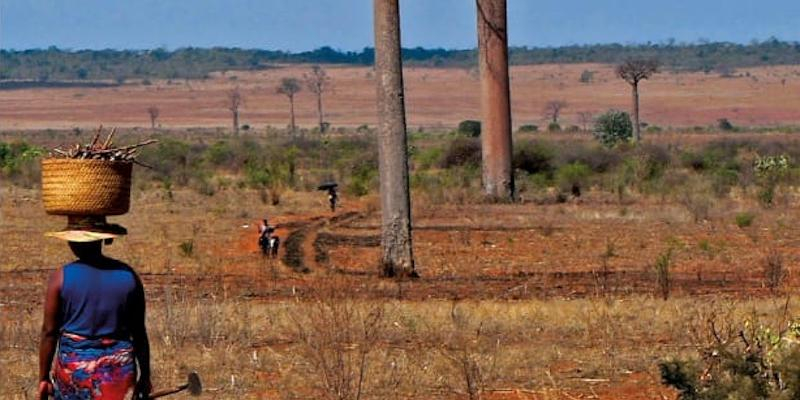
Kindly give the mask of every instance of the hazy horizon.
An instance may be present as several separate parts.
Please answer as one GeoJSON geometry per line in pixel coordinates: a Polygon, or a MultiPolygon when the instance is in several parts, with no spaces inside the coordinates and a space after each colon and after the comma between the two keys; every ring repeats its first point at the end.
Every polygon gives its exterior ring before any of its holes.
{"type": "MultiPolygon", "coordinates": [[[[194,47],[232,47],[303,52],[326,46],[343,51],[357,51],[372,46],[372,2],[368,0],[303,0],[292,2],[276,0],[223,0],[169,1],[147,0],[123,4],[101,0],[0,0],[0,48],[22,50],[54,46],[64,49],[142,49],[194,47]]],[[[613,43],[626,44],[664,43],[673,40],[679,43],[723,42],[744,43],[772,38],[787,41],[800,41],[800,32],[794,20],[800,13],[800,3],[787,0],[763,0],[757,4],[744,0],[677,0],[669,2],[622,0],[580,0],[567,3],[509,0],[509,45],[523,47],[554,47],[613,43]]],[[[475,23],[473,0],[400,0],[404,47],[471,49],[475,47],[475,23]]]]}

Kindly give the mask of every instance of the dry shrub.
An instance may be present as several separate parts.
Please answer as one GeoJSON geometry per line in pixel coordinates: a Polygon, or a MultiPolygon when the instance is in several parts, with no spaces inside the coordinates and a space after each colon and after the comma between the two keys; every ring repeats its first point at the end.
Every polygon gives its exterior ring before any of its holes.
{"type": "Polygon", "coordinates": [[[759,314],[755,310],[741,322],[729,313],[720,318],[714,313],[702,322],[704,343],[699,344],[699,359],[674,358],[659,363],[663,383],[676,389],[679,394],[677,399],[692,400],[752,399],[781,400],[800,398],[800,351],[797,346],[800,335],[800,322],[789,317],[789,298],[779,309],[769,313],[759,314]],[[775,316],[777,321],[767,320],[775,316]]]}
{"type": "Polygon", "coordinates": [[[453,140],[446,149],[440,162],[440,168],[450,168],[456,166],[476,166],[481,164],[481,145],[478,139],[460,137],[453,140]]]}
{"type": "Polygon", "coordinates": [[[771,250],[765,258],[763,263],[764,285],[772,291],[780,288],[786,276],[786,272],[783,265],[783,256],[778,250],[771,250]]]}
{"type": "Polygon", "coordinates": [[[715,200],[708,183],[696,177],[691,177],[685,183],[683,187],[679,189],[678,196],[679,203],[683,205],[692,216],[694,222],[698,223],[709,219],[715,200]]]}
{"type": "Polygon", "coordinates": [[[444,333],[444,339],[439,348],[439,352],[449,363],[452,376],[446,382],[448,389],[459,394],[466,394],[470,400],[481,399],[484,392],[488,390],[497,379],[497,366],[501,344],[501,335],[498,330],[482,320],[478,320],[473,314],[454,303],[450,315],[450,324],[444,333]],[[460,382],[462,386],[457,386],[455,382],[460,382]]]}
{"type": "Polygon", "coordinates": [[[672,260],[673,250],[671,248],[658,255],[654,264],[654,269],[657,293],[661,296],[663,300],[668,300],[671,290],[671,280],[670,271],[672,260]]]}
{"type": "Polygon", "coordinates": [[[297,345],[298,356],[308,368],[304,373],[308,374],[303,381],[307,384],[313,381],[320,397],[333,400],[357,400],[364,396],[372,365],[372,357],[377,345],[385,330],[384,307],[382,303],[362,303],[349,296],[349,289],[343,285],[338,285],[334,282],[316,289],[311,301],[298,306],[289,311],[289,324],[285,329],[288,339],[297,345]]]}
{"type": "Polygon", "coordinates": [[[595,282],[595,294],[603,297],[607,296],[611,288],[609,286],[609,278],[611,274],[609,263],[612,258],[616,256],[616,241],[612,239],[606,239],[606,247],[603,253],[599,256],[600,262],[599,268],[591,271],[595,282]]]}

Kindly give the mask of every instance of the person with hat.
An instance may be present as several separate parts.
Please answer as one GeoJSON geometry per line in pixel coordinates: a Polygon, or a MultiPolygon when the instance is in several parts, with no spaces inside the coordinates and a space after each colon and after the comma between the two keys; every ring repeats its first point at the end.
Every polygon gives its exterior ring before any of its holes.
{"type": "Polygon", "coordinates": [[[46,234],[66,241],[77,259],[56,270],[50,277],[47,286],[39,358],[39,376],[38,399],[46,399],[52,395],[57,399],[96,399],[109,400],[124,399],[133,388],[135,399],[146,398],[152,389],[150,374],[150,349],[145,322],[145,297],[141,280],[131,266],[102,254],[103,244],[110,244],[113,239],[128,233],[122,226],[107,223],[106,217],[69,216],[67,229],[46,234]]]}

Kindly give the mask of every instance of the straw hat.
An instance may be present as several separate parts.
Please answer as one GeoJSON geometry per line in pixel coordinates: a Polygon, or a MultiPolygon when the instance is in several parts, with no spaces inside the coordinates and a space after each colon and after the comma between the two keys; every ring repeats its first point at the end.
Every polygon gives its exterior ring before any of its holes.
{"type": "Polygon", "coordinates": [[[68,216],[68,224],[63,230],[54,232],[47,232],[45,236],[51,237],[72,242],[89,242],[115,238],[127,234],[127,229],[117,224],[111,224],[107,222],[105,216],[71,216],[68,216]]]}

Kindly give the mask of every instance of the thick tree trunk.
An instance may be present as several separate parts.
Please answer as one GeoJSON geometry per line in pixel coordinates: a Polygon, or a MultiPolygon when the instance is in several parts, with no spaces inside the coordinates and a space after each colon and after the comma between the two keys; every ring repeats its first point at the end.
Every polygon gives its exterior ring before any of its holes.
{"type": "Polygon", "coordinates": [[[155,124],[156,118],[152,117],[151,118],[151,129],[155,129],[155,124]]]}
{"type": "Polygon", "coordinates": [[[639,101],[638,82],[635,82],[632,86],[632,91],[633,111],[635,140],[639,143],[641,140],[639,108],[639,101]]]}
{"type": "Polygon", "coordinates": [[[294,135],[296,131],[295,117],[293,96],[289,96],[290,106],[290,127],[292,135],[294,135]]]}
{"type": "Polygon", "coordinates": [[[412,245],[412,233],[405,112],[400,39],[399,10],[398,0],[374,0],[375,68],[376,68],[380,186],[382,221],[382,252],[381,268],[384,276],[416,276],[412,245]]]}
{"type": "Polygon", "coordinates": [[[483,188],[485,195],[496,200],[514,200],[514,184],[511,160],[512,154],[512,145],[507,31],[506,26],[506,0],[476,0],[477,14],[480,78],[481,76],[481,104],[483,124],[481,137],[482,153],[482,168],[483,188]]]}

